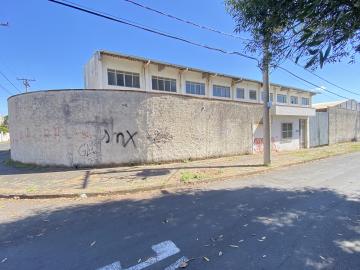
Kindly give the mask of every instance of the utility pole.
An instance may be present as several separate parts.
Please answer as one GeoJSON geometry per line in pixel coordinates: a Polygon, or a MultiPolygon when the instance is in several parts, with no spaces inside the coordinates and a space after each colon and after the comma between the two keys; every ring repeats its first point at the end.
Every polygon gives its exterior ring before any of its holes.
{"type": "Polygon", "coordinates": [[[264,97],[264,105],[263,124],[264,138],[263,136],[264,152],[264,165],[271,165],[271,124],[270,111],[271,105],[269,89],[270,88],[269,75],[269,66],[270,58],[269,49],[269,45],[265,37],[263,51],[262,74],[263,72],[263,88],[265,96],[264,97]]]}
{"type": "Polygon", "coordinates": [[[27,92],[29,87],[30,87],[30,83],[28,82],[36,81],[35,79],[19,78],[16,79],[22,81],[24,86],[25,86],[25,92],[27,92]]]}

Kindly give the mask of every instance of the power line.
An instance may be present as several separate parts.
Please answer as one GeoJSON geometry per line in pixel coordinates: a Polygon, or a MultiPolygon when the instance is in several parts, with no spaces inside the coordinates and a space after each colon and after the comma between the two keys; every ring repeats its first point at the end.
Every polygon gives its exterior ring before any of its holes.
{"type": "Polygon", "coordinates": [[[180,41],[199,47],[205,48],[209,50],[216,51],[224,54],[235,55],[241,56],[249,59],[254,60],[259,64],[257,58],[250,56],[244,54],[236,51],[227,51],[223,49],[209,46],[205,44],[201,44],[193,41],[188,40],[184,38],[169,34],[143,26],[130,22],[118,17],[112,16],[102,13],[98,11],[95,11],[67,1],[48,0],[48,1],[52,2],[68,7],[87,13],[117,22],[127,25],[149,32],[163,36],[180,41]]]}
{"type": "Polygon", "coordinates": [[[348,89],[342,87],[334,83],[319,75],[314,72],[307,69],[294,61],[295,60],[290,59],[294,64],[302,68],[308,72],[309,73],[324,81],[333,86],[350,93],[356,95],[360,96],[360,93],[355,92],[348,89]]]}
{"type": "MultiPolygon", "coordinates": [[[[149,10],[156,13],[179,21],[199,28],[203,30],[206,30],[214,32],[223,35],[232,37],[249,41],[252,41],[252,39],[243,38],[239,36],[228,33],[206,26],[187,20],[178,17],[153,8],[139,3],[132,0],[122,0],[142,8],[145,9],[149,10]]],[[[327,79],[316,74],[316,73],[309,70],[297,63],[293,60],[289,58],[293,63],[302,68],[311,74],[324,81],[331,85],[349,93],[360,96],[360,94],[342,87],[334,83],[333,83],[327,79]]]]}
{"type": "Polygon", "coordinates": [[[11,96],[14,95],[13,93],[2,85],[0,83],[0,88],[4,90],[6,92],[11,96]]]}
{"type": "Polygon", "coordinates": [[[327,89],[325,89],[322,87],[307,80],[302,78],[302,77],[299,76],[292,72],[287,69],[280,66],[275,66],[278,68],[282,70],[299,79],[305,82],[318,88],[320,88],[325,91],[337,96],[345,99],[350,99],[346,97],[338,94],[334,92],[327,89]]]}
{"type": "MultiPolygon", "coordinates": [[[[91,10],[68,1],[48,0],[48,1],[52,2],[74,9],[87,13],[100,17],[124,24],[143,30],[149,32],[170,38],[190,44],[196,46],[226,54],[235,55],[247,58],[256,61],[259,66],[259,61],[254,57],[249,56],[236,51],[229,52],[223,49],[200,44],[192,41],[190,41],[184,38],[168,34],[152,29],[148,27],[140,26],[138,24],[127,22],[123,19],[108,15],[106,15],[98,11],[91,10]]],[[[345,97],[327,89],[322,88],[322,87],[307,80],[299,76],[292,72],[287,69],[280,66],[275,66],[285,71],[291,75],[318,88],[320,88],[327,92],[342,98],[348,99],[350,98],[345,97]]]]}
{"type": "Polygon", "coordinates": [[[21,92],[8,78],[4,73],[0,71],[0,73],[13,87],[19,91],[20,94],[21,92]]]}
{"type": "Polygon", "coordinates": [[[244,38],[230,33],[224,32],[208,26],[201,25],[192,21],[191,21],[184,19],[178,17],[153,8],[148,6],[143,5],[137,2],[130,0],[123,0],[125,1],[132,4],[142,8],[170,18],[187,24],[194,26],[203,30],[207,30],[219,34],[226,36],[244,40],[246,40],[250,41],[250,39],[244,38]]]}

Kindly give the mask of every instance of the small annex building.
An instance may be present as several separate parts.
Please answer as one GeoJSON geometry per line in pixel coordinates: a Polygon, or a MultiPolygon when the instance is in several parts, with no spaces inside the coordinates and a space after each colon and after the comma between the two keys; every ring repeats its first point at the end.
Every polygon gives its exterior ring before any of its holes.
{"type": "Polygon", "coordinates": [[[348,100],[344,100],[314,104],[314,108],[316,109],[316,116],[310,118],[310,146],[314,147],[344,142],[357,141],[360,139],[360,103],[355,100],[352,99],[348,100]]]}

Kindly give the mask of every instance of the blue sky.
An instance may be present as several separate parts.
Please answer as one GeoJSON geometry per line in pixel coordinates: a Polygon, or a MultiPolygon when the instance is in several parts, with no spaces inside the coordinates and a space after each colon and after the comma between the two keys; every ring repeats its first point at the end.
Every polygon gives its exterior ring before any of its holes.
{"type": "MultiPolygon", "coordinates": [[[[183,65],[261,80],[261,73],[252,61],[239,57],[220,54],[126,26],[60,6],[45,0],[22,1],[18,0],[1,0],[0,22],[9,22],[9,27],[0,27],[0,70],[22,91],[24,86],[15,78],[20,77],[35,78],[30,91],[48,89],[83,88],[83,66],[96,50],[103,49],[165,61],[183,65]]],[[[73,0],[74,2],[155,28],[205,44],[230,50],[241,50],[242,44],[237,40],[195,28],[136,7],[122,0],[95,1],[73,0]]],[[[157,0],[136,0],[150,6],[184,18],[231,33],[235,25],[232,19],[226,12],[222,0],[183,0],[179,1],[157,0]]],[[[345,88],[360,92],[360,64],[347,64],[345,59],[343,63],[331,64],[316,72],[345,88]]],[[[284,67],[317,84],[350,98],[360,98],[329,85],[291,63],[284,63],[284,67]]],[[[275,70],[271,75],[272,82],[313,90],[315,89],[279,70],[275,70]]],[[[18,91],[0,75],[0,114],[7,114],[7,99],[10,95],[2,87],[14,94],[18,91]]],[[[340,99],[330,94],[319,94],[313,100],[317,102],[340,99]]]]}

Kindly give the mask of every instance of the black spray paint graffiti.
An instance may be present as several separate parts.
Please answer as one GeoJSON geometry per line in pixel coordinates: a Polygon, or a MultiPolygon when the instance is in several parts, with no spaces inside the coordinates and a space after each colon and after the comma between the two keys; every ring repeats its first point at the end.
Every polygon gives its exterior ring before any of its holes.
{"type": "MultiPolygon", "coordinates": [[[[120,141],[120,136],[121,138],[121,143],[123,147],[128,147],[126,146],[130,143],[128,142],[132,142],[133,145],[136,149],[136,144],[134,140],[134,138],[137,134],[137,132],[134,132],[132,135],[127,129],[126,132],[127,133],[129,137],[126,141],[126,134],[125,134],[121,132],[112,134],[116,136],[116,143],[119,143],[120,141]]],[[[104,140],[105,138],[105,143],[109,144],[111,140],[111,136],[107,130],[105,128],[105,133],[104,140]]]]}
{"type": "Polygon", "coordinates": [[[92,141],[85,143],[81,145],[80,146],[78,150],[79,155],[84,157],[95,156],[101,153],[100,144],[100,143],[95,141],[92,141]]]}

